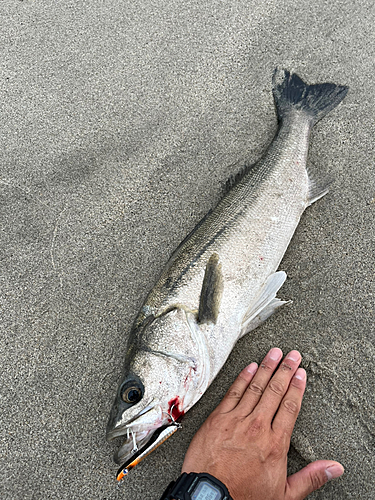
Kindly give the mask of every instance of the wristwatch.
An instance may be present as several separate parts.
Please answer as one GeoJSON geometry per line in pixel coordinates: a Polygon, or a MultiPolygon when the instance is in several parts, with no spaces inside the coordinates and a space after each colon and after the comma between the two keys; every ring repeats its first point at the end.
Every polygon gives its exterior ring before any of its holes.
{"type": "Polygon", "coordinates": [[[219,480],[207,473],[183,473],[177,480],[171,482],[163,494],[160,500],[233,500],[228,491],[227,487],[219,480]]]}

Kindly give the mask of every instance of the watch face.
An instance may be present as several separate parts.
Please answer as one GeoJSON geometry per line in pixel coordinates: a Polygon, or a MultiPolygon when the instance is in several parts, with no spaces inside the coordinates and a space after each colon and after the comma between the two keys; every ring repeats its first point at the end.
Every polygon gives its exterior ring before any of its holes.
{"type": "Polygon", "coordinates": [[[206,480],[201,480],[196,488],[193,493],[191,497],[192,500],[222,500],[222,494],[218,487],[214,485],[206,480]]]}

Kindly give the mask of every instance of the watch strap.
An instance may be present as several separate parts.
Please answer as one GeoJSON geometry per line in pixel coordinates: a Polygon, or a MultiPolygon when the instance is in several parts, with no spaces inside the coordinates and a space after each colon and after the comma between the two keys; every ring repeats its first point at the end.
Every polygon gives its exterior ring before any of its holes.
{"type": "Polygon", "coordinates": [[[200,479],[207,479],[222,491],[222,496],[220,500],[233,500],[227,488],[223,483],[213,476],[207,473],[183,473],[176,481],[172,481],[168,486],[160,499],[161,500],[191,500],[191,494],[195,488],[200,479]]]}

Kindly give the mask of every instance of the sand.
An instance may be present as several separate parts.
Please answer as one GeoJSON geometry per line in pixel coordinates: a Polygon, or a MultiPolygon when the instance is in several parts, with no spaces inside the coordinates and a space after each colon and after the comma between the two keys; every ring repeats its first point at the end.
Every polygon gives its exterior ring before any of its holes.
{"type": "Polygon", "coordinates": [[[0,209],[1,434],[0,496],[4,499],[158,499],[168,482],[177,477],[191,437],[218,402],[241,368],[251,361],[259,361],[271,346],[300,349],[308,376],[308,387],[292,443],[290,467],[291,472],[317,458],[339,459],[347,473],[310,497],[314,499],[374,499],[374,235],[375,188],[374,173],[374,7],[372,1],[350,2],[318,0],[314,2],[275,1],[99,1],[3,0],[0,7],[0,92],[2,125],[0,135],[0,209]],[[345,101],[314,128],[308,164],[316,177],[334,179],[330,193],[306,211],[280,267],[289,275],[280,295],[294,303],[237,344],[226,365],[200,402],[187,414],[182,429],[132,472],[120,489],[115,483],[114,445],[105,442],[105,426],[121,372],[129,328],[144,299],[174,248],[220,197],[224,183],[246,161],[256,161],[274,136],[277,124],[271,90],[271,76],[276,65],[293,70],[310,83],[330,81],[351,87],[345,101]]]}

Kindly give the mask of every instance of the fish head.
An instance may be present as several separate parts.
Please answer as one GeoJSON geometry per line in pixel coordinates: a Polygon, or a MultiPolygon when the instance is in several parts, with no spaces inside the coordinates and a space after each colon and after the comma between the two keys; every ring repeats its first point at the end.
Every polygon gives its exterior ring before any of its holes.
{"type": "Polygon", "coordinates": [[[150,398],[146,390],[142,380],[142,371],[137,375],[131,370],[120,385],[113,404],[107,426],[107,440],[111,441],[117,438],[122,438],[122,444],[115,454],[114,459],[116,463],[122,463],[146,444],[158,427],[162,426],[165,421],[165,417],[162,406],[156,398],[150,398]]]}
{"type": "Polygon", "coordinates": [[[121,436],[126,439],[115,455],[115,461],[121,463],[128,459],[134,452],[147,444],[157,428],[176,422],[199,398],[199,369],[200,363],[195,339],[196,331],[191,332],[196,316],[178,307],[149,322],[138,336],[131,336],[126,360],[126,374],[119,386],[107,426],[107,439],[111,440],[121,436]]]}

